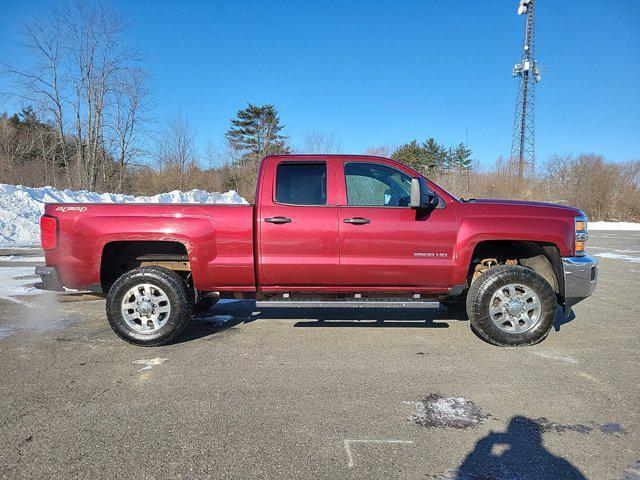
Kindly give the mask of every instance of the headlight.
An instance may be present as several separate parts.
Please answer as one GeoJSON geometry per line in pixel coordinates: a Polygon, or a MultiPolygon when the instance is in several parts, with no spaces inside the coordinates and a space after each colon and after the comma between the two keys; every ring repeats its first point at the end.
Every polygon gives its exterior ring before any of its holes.
{"type": "Polygon", "coordinates": [[[588,226],[588,220],[586,216],[575,217],[575,256],[582,256],[586,255],[586,242],[589,237],[588,226]]]}

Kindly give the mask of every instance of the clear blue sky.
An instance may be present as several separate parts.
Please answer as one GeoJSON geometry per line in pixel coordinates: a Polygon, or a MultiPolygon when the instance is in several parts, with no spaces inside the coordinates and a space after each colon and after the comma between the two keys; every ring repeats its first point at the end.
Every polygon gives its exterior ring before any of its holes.
{"type": "MultiPolygon", "coordinates": [[[[517,0],[470,1],[289,1],[115,1],[109,2],[130,21],[130,40],[147,55],[156,96],[155,116],[161,121],[180,106],[196,126],[200,144],[209,138],[220,142],[233,114],[248,102],[276,104],[293,144],[301,144],[303,134],[310,131],[334,132],[342,139],[346,152],[359,153],[368,146],[385,144],[396,145],[415,138],[422,140],[429,136],[449,145],[465,140],[465,126],[475,157],[485,164],[509,153],[517,82],[509,76],[511,68],[520,58],[524,21],[515,14],[517,0]]],[[[539,162],[552,153],[596,152],[616,162],[640,158],[640,0],[586,1],[537,0],[537,59],[549,69],[537,90],[537,151],[539,162]]],[[[50,4],[42,0],[4,1],[0,12],[0,57],[11,57],[20,21],[50,4]]],[[[0,110],[12,110],[13,104],[0,104],[0,110]]]]}

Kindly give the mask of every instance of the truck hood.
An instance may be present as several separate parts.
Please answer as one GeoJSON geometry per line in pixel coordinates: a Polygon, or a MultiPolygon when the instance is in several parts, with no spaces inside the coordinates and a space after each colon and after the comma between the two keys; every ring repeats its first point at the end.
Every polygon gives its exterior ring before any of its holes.
{"type": "Polygon", "coordinates": [[[539,207],[561,209],[576,215],[585,215],[580,209],[574,207],[551,203],[520,200],[483,199],[473,199],[468,201],[468,203],[487,205],[522,207],[539,207]]]}

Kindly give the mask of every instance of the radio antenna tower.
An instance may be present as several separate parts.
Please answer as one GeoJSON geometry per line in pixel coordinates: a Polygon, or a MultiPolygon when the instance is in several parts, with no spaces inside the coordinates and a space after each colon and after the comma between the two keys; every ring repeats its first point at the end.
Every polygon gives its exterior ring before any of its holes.
{"type": "Polygon", "coordinates": [[[510,170],[517,166],[517,179],[522,180],[535,172],[535,84],[541,80],[541,73],[535,58],[534,0],[519,0],[519,5],[517,11],[518,15],[525,15],[526,20],[523,51],[521,61],[513,67],[512,76],[518,79],[518,86],[510,160],[510,170]]]}

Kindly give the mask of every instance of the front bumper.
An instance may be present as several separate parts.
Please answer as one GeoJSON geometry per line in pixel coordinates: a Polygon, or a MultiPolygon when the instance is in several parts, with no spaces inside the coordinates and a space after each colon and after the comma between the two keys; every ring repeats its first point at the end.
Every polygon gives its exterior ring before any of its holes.
{"type": "Polygon", "coordinates": [[[63,291],[63,286],[58,274],[55,268],[53,267],[37,266],[35,269],[35,274],[41,277],[41,281],[34,286],[39,289],[57,291],[63,291]]]}
{"type": "Polygon", "coordinates": [[[564,280],[564,288],[565,316],[569,313],[571,307],[591,295],[596,288],[598,272],[598,261],[592,257],[588,255],[577,257],[562,257],[564,280]]]}

